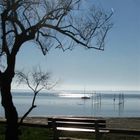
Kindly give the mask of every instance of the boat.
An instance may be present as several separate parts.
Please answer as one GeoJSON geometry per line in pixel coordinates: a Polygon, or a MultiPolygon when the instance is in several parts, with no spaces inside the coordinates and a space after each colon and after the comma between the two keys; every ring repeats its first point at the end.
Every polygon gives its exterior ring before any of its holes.
{"type": "Polygon", "coordinates": [[[85,96],[81,97],[81,99],[90,99],[90,97],[88,96],[85,96]]]}
{"type": "Polygon", "coordinates": [[[90,99],[90,97],[85,95],[85,88],[84,90],[84,96],[81,97],[81,99],[90,99]]]}

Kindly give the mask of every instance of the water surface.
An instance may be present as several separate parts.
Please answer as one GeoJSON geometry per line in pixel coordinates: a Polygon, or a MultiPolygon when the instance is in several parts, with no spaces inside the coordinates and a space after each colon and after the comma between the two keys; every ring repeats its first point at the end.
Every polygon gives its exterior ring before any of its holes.
{"type": "MultiPolygon", "coordinates": [[[[42,116],[63,115],[67,115],[86,116],[91,116],[112,117],[140,117],[140,92],[128,91],[123,92],[119,91],[93,92],[84,93],[79,91],[60,91],[58,92],[52,92],[40,93],[37,98],[35,104],[36,102],[37,107],[30,113],[30,116],[42,116]],[[91,98],[89,99],[83,100],[80,98],[84,96],[87,96],[91,98]]],[[[22,116],[27,110],[30,106],[32,101],[33,95],[31,92],[14,92],[13,95],[13,99],[16,107],[19,113],[19,116],[22,116]]],[[[0,116],[4,116],[4,112],[2,107],[0,104],[0,116]]]]}

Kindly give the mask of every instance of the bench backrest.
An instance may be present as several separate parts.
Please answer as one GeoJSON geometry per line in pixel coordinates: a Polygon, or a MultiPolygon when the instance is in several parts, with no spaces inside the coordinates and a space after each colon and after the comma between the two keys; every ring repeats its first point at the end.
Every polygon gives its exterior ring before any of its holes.
{"type": "Polygon", "coordinates": [[[77,128],[81,128],[90,129],[94,129],[99,130],[97,129],[105,128],[106,126],[106,121],[103,119],[86,118],[80,118],[66,117],[67,118],[59,117],[61,118],[57,117],[52,117],[54,118],[48,118],[48,123],[50,126],[51,127],[64,127],[68,128],[66,127],[77,128]]]}

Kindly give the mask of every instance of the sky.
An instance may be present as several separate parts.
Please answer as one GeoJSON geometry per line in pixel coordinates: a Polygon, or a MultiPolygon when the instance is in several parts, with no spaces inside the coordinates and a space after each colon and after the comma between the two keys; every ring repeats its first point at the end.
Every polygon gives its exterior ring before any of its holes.
{"type": "MultiPolygon", "coordinates": [[[[87,50],[77,46],[74,50],[70,51],[62,52],[61,50],[51,49],[47,56],[43,56],[41,52],[31,43],[25,43],[21,49],[17,57],[16,69],[31,69],[31,67],[38,65],[44,70],[52,73],[52,78],[59,81],[59,82],[55,89],[64,90],[117,90],[140,90],[140,14],[140,0],[85,0],[100,7],[106,10],[114,9],[114,14],[112,18],[113,26],[108,35],[106,39],[105,46],[105,51],[98,51],[93,49],[87,50]]],[[[17,88],[14,84],[12,88],[17,88]]],[[[24,88],[23,86],[19,88],[24,88]]]]}

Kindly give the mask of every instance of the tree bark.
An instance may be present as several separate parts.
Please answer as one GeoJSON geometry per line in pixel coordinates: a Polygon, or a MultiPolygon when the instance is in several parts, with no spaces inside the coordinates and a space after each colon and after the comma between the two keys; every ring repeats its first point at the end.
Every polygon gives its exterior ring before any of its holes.
{"type": "Polygon", "coordinates": [[[1,79],[0,77],[1,83],[1,90],[2,104],[3,108],[4,106],[5,113],[6,123],[7,123],[5,135],[5,140],[18,140],[18,114],[16,109],[13,103],[11,92],[11,88],[12,78],[13,77],[12,73],[5,72],[3,73],[0,74],[1,79]]]}

